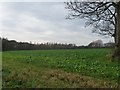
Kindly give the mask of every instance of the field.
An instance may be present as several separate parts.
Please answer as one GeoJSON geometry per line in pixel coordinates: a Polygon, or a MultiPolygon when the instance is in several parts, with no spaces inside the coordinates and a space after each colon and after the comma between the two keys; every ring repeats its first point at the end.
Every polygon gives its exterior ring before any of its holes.
{"type": "Polygon", "coordinates": [[[82,88],[84,87],[89,88],[117,88],[118,86],[118,76],[119,78],[118,63],[115,61],[111,62],[110,59],[110,55],[112,51],[111,49],[72,49],[67,50],[36,50],[16,51],[9,51],[3,52],[3,61],[2,59],[3,66],[3,70],[2,68],[3,74],[3,78],[2,85],[3,83],[3,88],[30,88],[79,88],[77,87],[82,88]]]}

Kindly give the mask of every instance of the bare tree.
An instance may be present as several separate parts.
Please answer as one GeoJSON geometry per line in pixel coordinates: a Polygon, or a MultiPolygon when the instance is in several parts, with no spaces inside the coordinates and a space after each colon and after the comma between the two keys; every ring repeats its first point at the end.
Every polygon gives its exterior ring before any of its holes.
{"type": "Polygon", "coordinates": [[[66,7],[70,12],[67,18],[69,19],[82,18],[86,19],[88,21],[85,23],[87,26],[91,26],[90,25],[94,27],[93,32],[94,32],[104,35],[109,35],[114,37],[116,45],[115,46],[115,51],[113,55],[113,58],[120,60],[120,1],[116,2],[101,2],[101,0],[98,2],[80,2],[77,0],[73,0],[75,1],[65,2],[66,7]]]}

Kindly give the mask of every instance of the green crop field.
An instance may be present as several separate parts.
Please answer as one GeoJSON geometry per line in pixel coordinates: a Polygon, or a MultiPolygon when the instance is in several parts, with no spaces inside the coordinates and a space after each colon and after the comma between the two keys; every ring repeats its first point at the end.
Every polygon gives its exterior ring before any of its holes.
{"type": "Polygon", "coordinates": [[[119,75],[118,64],[116,61],[110,61],[110,57],[112,50],[110,49],[70,49],[68,50],[34,50],[14,51],[7,51],[2,53],[2,66],[3,78],[2,85],[3,83],[3,88],[67,88],[84,88],[82,87],[91,88],[98,88],[102,87],[105,88],[117,88],[118,86],[118,79],[119,75]]]}

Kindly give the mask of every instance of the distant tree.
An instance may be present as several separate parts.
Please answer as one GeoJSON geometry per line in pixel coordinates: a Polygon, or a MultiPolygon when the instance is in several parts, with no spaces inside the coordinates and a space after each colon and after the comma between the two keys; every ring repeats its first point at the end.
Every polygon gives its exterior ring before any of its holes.
{"type": "Polygon", "coordinates": [[[2,50],[2,38],[0,36],[0,53],[2,50]]]}
{"type": "Polygon", "coordinates": [[[66,8],[66,9],[70,10],[70,13],[67,18],[69,19],[82,18],[86,19],[87,20],[86,25],[88,26],[90,25],[94,27],[93,32],[96,32],[103,35],[109,35],[114,37],[115,39],[115,50],[113,55],[113,59],[114,58],[118,60],[120,60],[120,1],[116,2],[105,2],[105,0],[99,0],[99,2],[79,2],[78,0],[74,0],[74,1],[65,2],[66,8]]]}
{"type": "Polygon", "coordinates": [[[107,47],[110,48],[108,47],[113,48],[115,45],[115,43],[111,42],[107,42],[109,43],[105,43],[104,46],[105,47],[107,47]]]}
{"type": "Polygon", "coordinates": [[[92,42],[87,46],[90,47],[103,47],[104,46],[102,40],[97,40],[92,42]]]}
{"type": "Polygon", "coordinates": [[[4,51],[8,50],[9,46],[8,47],[8,42],[7,38],[2,38],[2,51],[4,51]]]}

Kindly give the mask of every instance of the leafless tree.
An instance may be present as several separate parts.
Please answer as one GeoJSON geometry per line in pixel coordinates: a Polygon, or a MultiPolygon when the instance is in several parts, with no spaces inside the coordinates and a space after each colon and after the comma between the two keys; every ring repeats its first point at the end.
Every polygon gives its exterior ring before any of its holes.
{"type": "Polygon", "coordinates": [[[103,35],[109,35],[114,37],[116,45],[115,46],[115,50],[113,55],[113,59],[114,58],[118,60],[120,60],[120,1],[116,2],[108,2],[100,0],[96,2],[90,2],[84,1],[86,2],[81,2],[77,0],[75,0],[73,1],[65,2],[66,7],[64,7],[70,11],[70,12],[68,16],[67,17],[68,19],[83,18],[87,20],[85,24],[87,25],[85,26],[92,26],[94,27],[93,32],[96,32],[103,35]]]}

